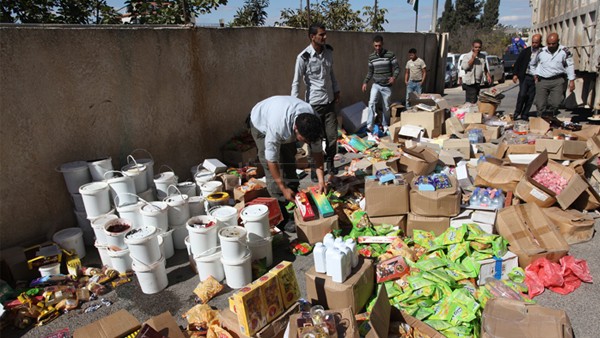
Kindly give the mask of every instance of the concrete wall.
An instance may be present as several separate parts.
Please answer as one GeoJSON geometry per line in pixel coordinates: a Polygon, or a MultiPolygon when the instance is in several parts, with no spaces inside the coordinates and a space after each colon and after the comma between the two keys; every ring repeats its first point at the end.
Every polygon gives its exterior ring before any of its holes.
{"type": "MultiPolygon", "coordinates": [[[[50,237],[56,230],[76,224],[69,195],[61,174],[54,169],[62,163],[111,156],[115,167],[120,168],[133,149],[142,148],[149,150],[154,157],[156,171],[162,163],[171,166],[182,180],[190,177],[189,168],[206,158],[219,156],[221,147],[230,136],[243,128],[243,120],[255,103],[272,95],[289,94],[295,57],[309,42],[304,30],[272,28],[216,29],[170,27],[102,27],[0,26],[0,197],[0,247],[30,244],[50,237]]],[[[366,73],[366,59],[371,50],[372,34],[352,32],[329,32],[327,41],[335,47],[335,69],[342,92],[342,107],[360,100],[368,101],[368,94],[360,92],[361,82],[366,73]]],[[[403,69],[409,47],[417,48],[432,72],[438,70],[437,80],[429,76],[427,91],[443,91],[443,69],[439,37],[433,34],[384,33],[386,47],[396,52],[403,69]]],[[[394,99],[404,98],[404,84],[394,87],[394,99]]]]}

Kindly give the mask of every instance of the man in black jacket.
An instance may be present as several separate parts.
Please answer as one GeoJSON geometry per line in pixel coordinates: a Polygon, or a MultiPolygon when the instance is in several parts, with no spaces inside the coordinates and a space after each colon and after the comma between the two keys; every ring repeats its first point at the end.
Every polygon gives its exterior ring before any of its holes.
{"type": "Polygon", "coordinates": [[[533,69],[530,62],[541,49],[541,34],[536,34],[532,36],[532,41],[531,46],[521,51],[514,65],[513,78],[513,83],[520,83],[518,97],[515,111],[513,117],[515,120],[520,119],[529,120],[529,113],[535,97],[535,83],[533,69]]]}

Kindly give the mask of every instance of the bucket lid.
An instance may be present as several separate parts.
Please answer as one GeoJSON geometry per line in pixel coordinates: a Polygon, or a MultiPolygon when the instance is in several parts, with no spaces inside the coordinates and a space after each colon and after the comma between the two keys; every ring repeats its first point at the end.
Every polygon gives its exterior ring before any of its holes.
{"type": "Polygon", "coordinates": [[[189,187],[195,186],[195,183],[190,181],[183,181],[185,182],[181,182],[177,183],[177,186],[180,187],[188,188],[189,187]]]}
{"type": "Polygon", "coordinates": [[[113,214],[106,214],[98,217],[92,220],[91,219],[91,223],[92,227],[99,228],[104,228],[104,225],[109,221],[118,219],[118,216],[113,214]]]}
{"type": "Polygon", "coordinates": [[[202,169],[198,171],[195,172],[197,173],[193,176],[196,178],[205,178],[216,175],[213,172],[206,169],[202,169]]]}
{"type": "Polygon", "coordinates": [[[120,206],[117,206],[117,210],[119,213],[126,212],[133,212],[137,211],[140,207],[145,202],[139,201],[137,203],[120,206]]]}
{"type": "Polygon", "coordinates": [[[207,196],[206,199],[208,201],[217,201],[229,199],[229,194],[226,192],[216,192],[207,196]]]}
{"type": "Polygon", "coordinates": [[[195,255],[193,256],[194,260],[202,262],[208,262],[213,261],[217,259],[220,259],[222,254],[220,246],[211,250],[209,250],[210,253],[195,255]]]}
{"type": "Polygon", "coordinates": [[[177,177],[174,172],[166,171],[168,172],[162,172],[154,176],[154,181],[163,182],[170,181],[177,178],[177,177]]]}
{"type": "Polygon", "coordinates": [[[251,218],[263,216],[264,214],[268,214],[269,210],[269,209],[266,205],[258,204],[254,204],[256,205],[251,205],[244,208],[240,213],[242,218],[250,217],[251,218]]]}
{"type": "Polygon", "coordinates": [[[203,196],[190,196],[188,199],[188,203],[203,203],[205,199],[204,198],[203,196]]]}
{"type": "Polygon", "coordinates": [[[209,181],[204,183],[200,186],[202,190],[203,189],[211,190],[212,189],[217,188],[223,185],[223,183],[219,181],[209,181]]]}
{"type": "Polygon", "coordinates": [[[108,184],[105,182],[100,181],[96,182],[93,182],[82,185],[79,189],[80,194],[92,194],[98,191],[108,189],[108,184]]]}
{"type": "Polygon", "coordinates": [[[130,163],[122,167],[122,171],[129,174],[130,173],[134,174],[145,171],[147,168],[148,167],[144,164],[140,163],[130,163]]]}
{"type": "Polygon", "coordinates": [[[52,238],[54,242],[61,242],[61,241],[69,239],[73,237],[82,236],[83,233],[80,227],[73,227],[71,228],[67,228],[59,231],[54,234],[52,238]]]}
{"type": "Polygon", "coordinates": [[[168,209],[168,205],[166,202],[154,201],[153,201],[143,205],[140,209],[142,213],[151,214],[161,213],[168,209]]]}
{"type": "Polygon", "coordinates": [[[229,206],[214,206],[209,212],[211,216],[219,218],[228,218],[237,215],[237,209],[233,207],[229,206]]]}
{"type": "Polygon", "coordinates": [[[157,235],[157,231],[156,227],[150,226],[144,226],[137,229],[130,230],[125,236],[125,240],[126,244],[139,244],[157,235]]]}
{"type": "Polygon", "coordinates": [[[88,170],[88,165],[86,161],[73,161],[75,162],[70,162],[62,164],[57,168],[57,171],[62,172],[67,172],[83,170],[88,170]]]}
{"type": "Polygon", "coordinates": [[[225,227],[219,230],[218,234],[221,239],[223,239],[238,240],[238,239],[246,236],[247,232],[245,228],[237,226],[228,226],[230,227],[225,227]]]}

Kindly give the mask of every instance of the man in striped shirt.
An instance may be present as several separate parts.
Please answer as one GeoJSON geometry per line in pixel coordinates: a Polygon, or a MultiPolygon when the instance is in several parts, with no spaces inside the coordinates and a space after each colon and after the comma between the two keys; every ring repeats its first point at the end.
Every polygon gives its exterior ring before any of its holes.
{"type": "Polygon", "coordinates": [[[377,112],[376,108],[381,96],[383,103],[382,126],[385,134],[389,127],[389,113],[391,97],[391,87],[395,82],[400,73],[400,69],[394,53],[383,48],[383,37],[380,35],[376,35],[373,40],[374,52],[368,56],[368,72],[362,84],[362,91],[366,92],[368,82],[372,79],[374,82],[371,88],[369,103],[369,109],[367,125],[367,131],[369,138],[373,138],[372,133],[377,112]]]}

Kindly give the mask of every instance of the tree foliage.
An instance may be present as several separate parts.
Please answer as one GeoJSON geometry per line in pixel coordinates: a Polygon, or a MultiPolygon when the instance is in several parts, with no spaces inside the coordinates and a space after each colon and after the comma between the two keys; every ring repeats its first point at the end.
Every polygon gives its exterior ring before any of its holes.
{"type": "Polygon", "coordinates": [[[486,29],[492,29],[498,25],[499,19],[499,10],[500,0],[486,0],[485,4],[483,7],[483,12],[481,16],[480,22],[481,28],[486,29]]]}
{"type": "Polygon", "coordinates": [[[439,21],[439,27],[441,32],[450,32],[454,30],[456,25],[456,20],[455,16],[456,16],[452,0],[445,0],[444,10],[441,17],[439,21]]]}
{"type": "Polygon", "coordinates": [[[1,11],[0,22],[7,23],[43,23],[66,24],[109,24],[120,23],[119,14],[115,11],[113,7],[107,5],[106,0],[24,0],[20,1],[14,0],[7,0],[2,2],[1,11]]]}
{"type": "Polygon", "coordinates": [[[238,9],[235,15],[233,20],[230,25],[233,26],[263,26],[266,22],[267,17],[267,13],[265,9],[269,6],[269,0],[246,0],[244,6],[238,9]]]}
{"type": "Polygon", "coordinates": [[[376,8],[369,6],[363,6],[363,15],[365,23],[369,22],[370,25],[365,24],[366,31],[380,32],[384,31],[383,24],[388,23],[388,20],[384,17],[388,12],[388,10],[384,8],[378,7],[377,9],[377,13],[374,13],[376,8]]]}
{"type": "Polygon", "coordinates": [[[482,5],[482,0],[456,0],[455,5],[455,22],[457,26],[468,26],[474,24],[478,22],[478,17],[481,11],[482,5]]]}
{"type": "Polygon", "coordinates": [[[222,5],[226,5],[229,0],[127,0],[125,2],[129,9],[132,18],[132,22],[139,24],[185,24],[190,23],[191,18],[199,14],[207,14],[222,5]]]}

